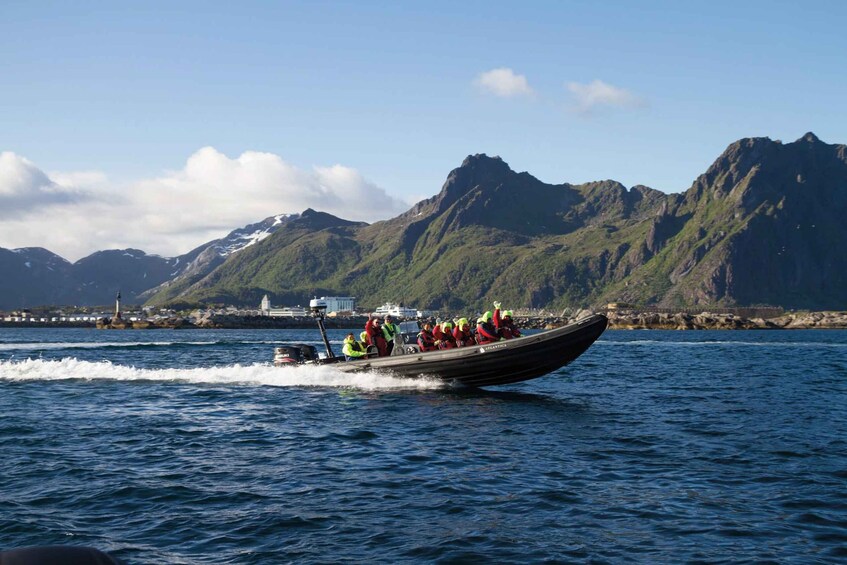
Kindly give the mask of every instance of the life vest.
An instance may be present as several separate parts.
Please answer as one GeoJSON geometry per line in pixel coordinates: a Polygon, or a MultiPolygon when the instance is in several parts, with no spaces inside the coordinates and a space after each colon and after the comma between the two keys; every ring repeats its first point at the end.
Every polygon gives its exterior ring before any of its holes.
{"type": "Polygon", "coordinates": [[[393,323],[386,322],[382,326],[382,330],[384,338],[388,341],[393,341],[395,337],[399,331],[397,325],[393,323]]]}

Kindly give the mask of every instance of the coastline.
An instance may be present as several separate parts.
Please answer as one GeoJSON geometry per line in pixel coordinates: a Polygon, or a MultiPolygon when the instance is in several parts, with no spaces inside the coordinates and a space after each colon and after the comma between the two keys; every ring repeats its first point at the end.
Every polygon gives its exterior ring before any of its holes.
{"type": "MultiPolygon", "coordinates": [[[[811,329],[847,329],[847,311],[791,312],[772,318],[747,318],[733,314],[705,312],[699,314],[642,312],[634,311],[605,312],[609,322],[608,330],[788,330],[811,329]]],[[[26,327],[39,328],[136,329],[310,329],[315,328],[315,320],[310,317],[291,318],[222,315],[208,317],[198,320],[176,316],[165,319],[134,322],[119,320],[114,324],[110,321],[88,322],[0,322],[0,328],[26,327]]],[[[593,312],[584,309],[571,317],[554,316],[544,317],[515,317],[519,327],[529,329],[551,329],[569,324],[593,312]]],[[[327,329],[363,329],[367,320],[366,316],[327,318],[325,322],[327,329]]]]}

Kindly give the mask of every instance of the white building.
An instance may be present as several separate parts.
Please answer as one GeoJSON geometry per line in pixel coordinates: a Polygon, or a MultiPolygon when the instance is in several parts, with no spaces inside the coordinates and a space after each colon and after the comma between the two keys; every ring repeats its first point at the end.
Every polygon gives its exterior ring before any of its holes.
{"type": "Polygon", "coordinates": [[[291,307],[273,308],[268,295],[264,295],[260,306],[259,315],[273,317],[302,317],[310,315],[307,309],[299,306],[291,307]]]}
{"type": "Polygon", "coordinates": [[[304,317],[309,315],[308,309],[298,306],[293,307],[275,308],[269,309],[265,315],[272,317],[304,317]]]}
{"type": "MultiPolygon", "coordinates": [[[[273,308],[267,294],[261,300],[260,311],[261,316],[280,317],[298,317],[309,316],[310,312],[306,308],[299,306],[291,307],[273,308]]],[[[320,297],[327,305],[327,313],[352,312],[355,310],[355,297],[320,297]]]]}
{"type": "Polygon", "coordinates": [[[356,301],[356,297],[321,297],[321,300],[325,301],[327,305],[327,313],[337,312],[351,312],[355,311],[356,301]]]}

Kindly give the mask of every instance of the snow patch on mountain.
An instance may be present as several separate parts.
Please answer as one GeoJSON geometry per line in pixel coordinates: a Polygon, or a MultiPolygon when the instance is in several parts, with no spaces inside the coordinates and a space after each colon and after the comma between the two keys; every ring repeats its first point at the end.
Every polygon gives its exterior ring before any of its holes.
{"type": "Polygon", "coordinates": [[[298,217],[299,214],[280,214],[268,218],[258,223],[249,225],[234,231],[229,234],[215,243],[215,249],[221,256],[225,257],[259,242],[265,239],[274,233],[280,227],[289,221],[298,217]]]}

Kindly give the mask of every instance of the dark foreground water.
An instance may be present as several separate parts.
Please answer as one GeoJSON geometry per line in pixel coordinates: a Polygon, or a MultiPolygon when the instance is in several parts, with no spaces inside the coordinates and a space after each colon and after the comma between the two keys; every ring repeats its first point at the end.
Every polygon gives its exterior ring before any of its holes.
{"type": "Polygon", "coordinates": [[[315,331],[126,331],[4,329],[0,331],[0,549],[39,544],[92,545],[133,563],[422,562],[727,562],[834,563],[847,561],[847,331],[752,332],[609,332],[572,366],[539,380],[488,391],[454,390],[430,381],[409,381],[374,375],[349,376],[324,368],[275,369],[267,363],[276,341],[319,341],[315,331]]]}

